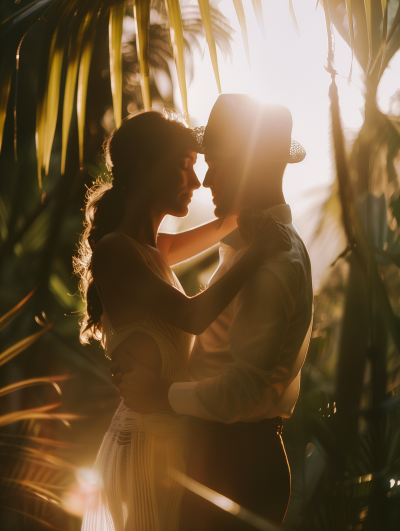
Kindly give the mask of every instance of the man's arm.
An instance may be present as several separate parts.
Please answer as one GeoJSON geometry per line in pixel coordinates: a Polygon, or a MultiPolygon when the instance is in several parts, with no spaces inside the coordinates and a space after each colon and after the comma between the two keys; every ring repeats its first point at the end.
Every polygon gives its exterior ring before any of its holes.
{"type": "Polygon", "coordinates": [[[246,284],[239,295],[238,306],[230,330],[231,339],[230,350],[234,362],[226,365],[221,375],[195,382],[173,384],[169,391],[169,401],[175,412],[221,422],[229,423],[266,416],[275,416],[274,407],[293,379],[290,370],[294,362],[282,347],[286,339],[290,320],[294,313],[299,293],[300,284],[304,279],[298,270],[287,260],[283,259],[277,264],[275,260],[265,262],[246,284]]]}

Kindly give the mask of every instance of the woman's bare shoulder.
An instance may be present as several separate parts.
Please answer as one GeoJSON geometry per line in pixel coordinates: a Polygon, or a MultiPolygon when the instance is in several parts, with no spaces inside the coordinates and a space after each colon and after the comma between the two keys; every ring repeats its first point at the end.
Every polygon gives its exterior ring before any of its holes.
{"type": "Polygon", "coordinates": [[[114,267],[123,268],[127,267],[131,268],[136,266],[139,267],[146,263],[142,254],[128,237],[121,233],[116,232],[112,232],[101,238],[101,239],[96,245],[93,254],[93,267],[99,272],[110,267],[114,267]]]}

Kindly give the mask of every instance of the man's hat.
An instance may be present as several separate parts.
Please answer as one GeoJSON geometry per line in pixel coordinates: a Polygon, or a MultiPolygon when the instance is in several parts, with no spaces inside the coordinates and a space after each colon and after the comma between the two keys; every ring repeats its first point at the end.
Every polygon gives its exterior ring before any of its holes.
{"type": "Polygon", "coordinates": [[[196,151],[203,154],[233,156],[251,156],[262,154],[267,160],[277,160],[289,163],[301,162],[306,154],[305,149],[297,142],[291,138],[292,124],[292,117],[288,108],[281,105],[274,105],[262,104],[247,95],[239,94],[222,94],[218,98],[211,111],[207,126],[193,129],[198,145],[196,151]]]}

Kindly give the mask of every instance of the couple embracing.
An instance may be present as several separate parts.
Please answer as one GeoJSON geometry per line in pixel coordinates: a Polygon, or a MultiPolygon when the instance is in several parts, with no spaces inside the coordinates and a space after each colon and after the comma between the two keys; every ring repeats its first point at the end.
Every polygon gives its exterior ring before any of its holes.
{"type": "Polygon", "coordinates": [[[104,438],[94,467],[100,488],[88,499],[82,530],[89,531],[226,531],[255,529],[214,501],[225,497],[252,514],[278,526],[282,525],[290,495],[290,471],[281,437],[282,419],[291,416],[300,389],[300,371],[308,348],[312,319],[312,290],[310,262],[307,251],[292,222],[291,213],[282,193],[282,180],[286,164],[303,160],[306,151],[291,138],[292,120],[289,110],[282,106],[262,105],[245,95],[221,94],[212,110],[206,127],[190,130],[178,120],[150,110],[128,118],[105,142],[105,160],[114,184],[98,184],[89,190],[86,208],[86,223],[76,264],[81,276],[80,287],[86,302],[86,312],[81,325],[81,341],[100,339],[107,355],[113,362],[110,371],[123,399],[104,438]],[[211,189],[217,220],[176,235],[157,232],[164,215],[186,216],[193,191],[201,186],[193,169],[197,153],[204,153],[208,169],[203,185],[211,189]],[[205,290],[193,297],[187,297],[170,267],[195,255],[220,242],[220,264],[205,290]]]}

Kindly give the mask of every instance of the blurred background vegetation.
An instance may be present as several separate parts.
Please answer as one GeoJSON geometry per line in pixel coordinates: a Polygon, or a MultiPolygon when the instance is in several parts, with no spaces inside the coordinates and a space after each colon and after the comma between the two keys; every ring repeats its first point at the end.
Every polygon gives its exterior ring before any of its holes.
{"type": "MultiPolygon", "coordinates": [[[[234,34],[230,20],[223,15],[217,2],[162,0],[113,1],[105,0],[0,0],[1,17],[0,34],[0,282],[0,327],[0,518],[3,529],[79,529],[90,467],[120,399],[107,374],[107,362],[98,343],[83,347],[78,340],[78,318],[82,307],[71,263],[81,233],[85,190],[104,171],[100,150],[104,139],[125,115],[145,106],[187,108],[186,82],[196,76],[201,54],[210,53],[216,86],[220,87],[216,47],[223,53],[219,57],[232,55],[234,34]]],[[[292,470],[292,496],[284,530],[398,529],[400,522],[400,253],[400,92],[394,85],[390,113],[384,114],[376,104],[378,84],[400,47],[400,0],[320,0],[315,7],[325,13],[327,62],[325,66],[331,77],[332,158],[336,176],[322,205],[315,237],[320,247],[343,241],[343,251],[325,272],[315,294],[314,332],[302,378],[302,390],[293,417],[285,422],[284,437],[292,470]],[[340,119],[334,41],[337,34],[346,42],[361,73],[365,103],[362,127],[351,136],[343,133],[340,119]]],[[[218,263],[215,248],[175,268],[188,294],[194,294],[205,283],[218,263]]],[[[250,57],[244,2],[233,0],[246,57],[250,57]]],[[[207,220],[201,208],[193,204],[192,215],[178,224],[168,221],[177,231],[207,220]]],[[[307,32],[296,20],[296,2],[287,1],[288,13],[296,30],[307,32]]],[[[262,35],[265,31],[261,0],[252,1],[262,35]]]]}

